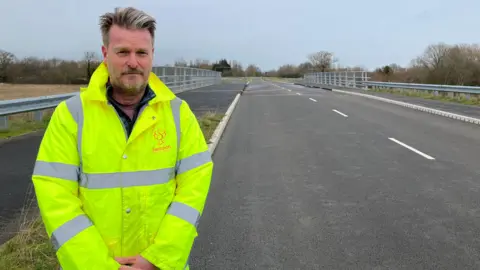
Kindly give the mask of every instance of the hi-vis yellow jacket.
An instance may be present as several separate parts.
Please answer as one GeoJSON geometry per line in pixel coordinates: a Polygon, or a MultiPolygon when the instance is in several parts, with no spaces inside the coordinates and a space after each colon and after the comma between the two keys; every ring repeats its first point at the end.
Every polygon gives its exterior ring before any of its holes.
{"type": "Polygon", "coordinates": [[[41,143],[32,178],[42,218],[54,246],[61,266],[64,270],[85,269],[114,270],[120,267],[113,257],[141,255],[162,270],[189,268],[187,262],[197,232],[196,227],[208,194],[213,166],[210,153],[196,118],[187,104],[178,98],[151,72],[149,79],[149,85],[156,95],[142,110],[128,139],[115,109],[107,102],[106,87],[108,72],[105,65],[101,64],[94,73],[87,88],[82,90],[80,95],[63,102],[57,106],[41,143]]]}

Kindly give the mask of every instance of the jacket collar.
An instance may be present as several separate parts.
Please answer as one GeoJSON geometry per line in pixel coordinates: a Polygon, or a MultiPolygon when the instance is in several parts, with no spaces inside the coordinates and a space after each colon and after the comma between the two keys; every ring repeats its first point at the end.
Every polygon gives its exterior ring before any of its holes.
{"type": "MultiPolygon", "coordinates": [[[[86,88],[81,88],[81,91],[86,99],[101,101],[107,102],[107,84],[109,80],[108,70],[106,65],[103,61],[97,68],[92,75],[89,83],[86,88]]],[[[149,102],[151,104],[158,102],[165,101],[170,101],[176,97],[174,93],[151,71],[148,81],[148,85],[155,95],[149,102]]]]}

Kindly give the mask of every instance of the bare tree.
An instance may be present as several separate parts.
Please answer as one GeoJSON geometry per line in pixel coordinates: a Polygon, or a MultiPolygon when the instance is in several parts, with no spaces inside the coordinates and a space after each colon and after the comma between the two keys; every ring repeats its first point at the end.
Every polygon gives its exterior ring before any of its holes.
{"type": "Polygon", "coordinates": [[[418,63],[422,65],[426,68],[433,70],[440,68],[444,63],[445,57],[448,52],[450,48],[447,44],[443,43],[439,43],[437,44],[433,44],[428,46],[425,50],[423,55],[418,58],[418,63]]]}
{"type": "Polygon", "coordinates": [[[88,51],[84,53],[84,60],[86,64],[86,74],[88,81],[89,81],[94,71],[94,70],[98,64],[98,60],[97,56],[95,52],[88,51]]]}
{"type": "Polygon", "coordinates": [[[9,81],[9,72],[12,65],[15,62],[16,58],[14,54],[3,50],[0,50],[0,82],[5,82],[9,81]]]}
{"type": "Polygon", "coordinates": [[[241,63],[235,60],[234,59],[231,63],[231,66],[232,76],[237,77],[241,77],[245,76],[245,72],[241,63]]]}
{"type": "Polygon", "coordinates": [[[299,67],[290,64],[286,64],[278,68],[277,75],[277,76],[281,77],[290,78],[297,78],[303,76],[301,75],[299,67]]]}
{"type": "Polygon", "coordinates": [[[308,62],[304,62],[299,65],[298,66],[298,72],[303,75],[305,74],[313,71],[313,67],[312,63],[307,61],[308,62]]]}
{"type": "Polygon", "coordinates": [[[178,59],[177,59],[174,64],[175,67],[187,67],[188,65],[186,60],[182,58],[178,59]]]}
{"type": "Polygon", "coordinates": [[[312,65],[316,72],[317,71],[324,72],[329,70],[332,69],[332,65],[338,61],[338,59],[334,58],[334,56],[332,52],[324,51],[319,51],[308,55],[308,58],[312,65]]]}
{"type": "Polygon", "coordinates": [[[388,80],[413,83],[446,84],[453,85],[480,85],[480,44],[459,44],[451,45],[443,43],[429,44],[422,54],[412,60],[409,67],[403,68],[393,64],[389,65],[393,71],[385,75],[385,70],[381,68],[377,69],[372,78],[374,80],[388,80]]]}
{"type": "Polygon", "coordinates": [[[260,68],[253,64],[249,64],[245,71],[246,76],[261,76],[261,72],[260,68]]]}

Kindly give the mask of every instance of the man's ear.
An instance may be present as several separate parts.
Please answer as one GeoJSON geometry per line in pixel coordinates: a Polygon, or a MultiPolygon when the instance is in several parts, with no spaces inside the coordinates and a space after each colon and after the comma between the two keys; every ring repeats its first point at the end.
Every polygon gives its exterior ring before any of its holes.
{"type": "Polygon", "coordinates": [[[101,50],[102,48],[103,61],[106,65],[107,62],[106,60],[107,54],[107,49],[103,44],[102,46],[101,50]]]}

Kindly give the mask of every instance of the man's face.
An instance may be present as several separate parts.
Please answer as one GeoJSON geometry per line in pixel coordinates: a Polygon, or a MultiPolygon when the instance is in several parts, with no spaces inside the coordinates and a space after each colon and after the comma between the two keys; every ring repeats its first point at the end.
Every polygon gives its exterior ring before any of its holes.
{"type": "Polygon", "coordinates": [[[153,51],[152,38],[148,30],[130,30],[113,25],[110,30],[108,47],[102,46],[102,51],[104,58],[104,62],[108,67],[110,82],[115,88],[121,90],[126,94],[135,95],[143,91],[148,82],[149,73],[152,71],[153,51]]]}

